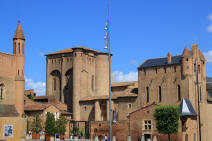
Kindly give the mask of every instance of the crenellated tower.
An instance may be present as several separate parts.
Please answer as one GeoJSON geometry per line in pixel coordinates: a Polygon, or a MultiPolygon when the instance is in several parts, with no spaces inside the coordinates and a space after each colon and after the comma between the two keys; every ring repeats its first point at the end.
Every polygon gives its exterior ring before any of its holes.
{"type": "Polygon", "coordinates": [[[24,110],[24,90],[25,84],[24,71],[25,57],[24,53],[25,45],[25,38],[19,19],[18,24],[15,34],[13,38],[13,53],[16,58],[16,67],[15,72],[16,70],[15,85],[15,106],[20,116],[23,114],[24,110]]]}

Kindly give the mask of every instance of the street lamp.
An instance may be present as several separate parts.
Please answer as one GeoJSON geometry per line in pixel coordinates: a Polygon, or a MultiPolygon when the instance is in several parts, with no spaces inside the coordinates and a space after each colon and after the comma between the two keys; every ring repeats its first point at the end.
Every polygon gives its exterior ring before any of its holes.
{"type": "Polygon", "coordinates": [[[106,40],[106,44],[105,49],[109,50],[108,51],[108,55],[109,69],[109,133],[110,141],[112,140],[112,112],[111,97],[111,57],[110,42],[110,0],[108,0],[108,17],[107,21],[106,26],[104,29],[106,32],[106,34],[104,38],[106,40]]]}

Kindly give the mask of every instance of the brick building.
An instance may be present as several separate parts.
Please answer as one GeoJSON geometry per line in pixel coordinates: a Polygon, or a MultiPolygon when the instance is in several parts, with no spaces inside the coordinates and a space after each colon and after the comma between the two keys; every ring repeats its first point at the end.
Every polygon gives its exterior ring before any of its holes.
{"type": "MultiPolygon", "coordinates": [[[[202,52],[198,49],[197,45],[192,45],[192,49],[189,51],[187,46],[183,51],[182,55],[172,56],[169,52],[167,57],[163,58],[149,59],[142,63],[138,68],[138,82],[132,82],[112,83],[112,110],[118,114],[116,118],[118,125],[128,125],[129,121],[133,123],[133,118],[136,118],[136,115],[143,115],[138,118],[137,123],[141,130],[148,114],[152,124],[154,124],[154,120],[152,116],[152,112],[155,106],[151,104],[153,103],[157,105],[180,105],[182,98],[188,98],[197,114],[198,112],[198,94],[200,98],[201,123],[202,139],[206,140],[210,138],[210,134],[207,133],[212,127],[209,123],[210,123],[212,117],[207,114],[211,108],[209,83],[207,86],[207,94],[206,91],[206,61],[202,52]],[[145,109],[149,109],[149,113],[145,114],[145,109]]],[[[47,56],[47,96],[51,96],[56,97],[57,100],[68,104],[70,112],[73,112],[73,120],[78,121],[91,121],[91,134],[102,134],[103,129],[107,133],[105,129],[108,125],[105,125],[109,119],[108,84],[108,58],[107,54],[83,47],[76,47],[45,55],[47,56]],[[105,126],[97,126],[101,124],[105,126]],[[98,128],[100,130],[93,130],[98,128]]],[[[186,124],[187,130],[183,130],[179,129],[179,134],[173,137],[176,140],[199,140],[199,130],[198,117],[194,118],[188,118],[186,124]]],[[[126,139],[129,134],[138,134],[133,137],[134,139],[145,134],[147,138],[153,138],[153,136],[157,136],[161,139],[164,137],[156,132],[154,127],[148,131],[132,132],[137,127],[130,125],[129,131],[126,131],[121,140],[126,139]]],[[[124,131],[121,127],[126,128],[126,126],[121,126],[119,130],[114,131],[114,134],[120,134],[117,132],[124,131]]],[[[182,123],[180,123],[180,128],[182,127],[182,123]]],[[[115,129],[119,128],[117,125],[115,129]]]]}
{"type": "MultiPolygon", "coordinates": [[[[69,112],[73,113],[73,120],[78,121],[107,121],[109,118],[109,104],[108,100],[109,82],[109,73],[108,54],[106,53],[94,50],[84,47],[75,47],[53,53],[47,54],[46,60],[46,64],[47,68],[46,73],[47,80],[46,81],[46,96],[54,96],[56,100],[68,104],[69,112]]],[[[125,120],[128,113],[132,111],[134,106],[132,106],[138,94],[132,90],[137,87],[137,82],[125,83],[118,83],[112,85],[112,104],[113,110],[115,110],[119,113],[117,117],[121,120],[125,120]],[[128,110],[126,112],[126,106],[129,106],[128,110]]]]}
{"type": "Polygon", "coordinates": [[[24,88],[25,84],[24,73],[25,54],[24,50],[25,48],[25,39],[23,31],[19,20],[18,25],[15,34],[13,38],[13,54],[9,54],[1,52],[0,53],[0,108],[0,141],[1,139],[9,141],[20,140],[20,138],[24,136],[25,130],[25,120],[22,116],[24,112],[24,88]]]}
{"type": "MultiPolygon", "coordinates": [[[[144,107],[154,102],[159,105],[180,105],[182,98],[187,98],[191,103],[194,109],[197,114],[199,113],[198,106],[198,97],[199,99],[200,107],[201,115],[200,113],[201,125],[201,130],[202,140],[210,140],[211,136],[209,132],[212,126],[208,124],[212,117],[208,114],[212,108],[208,108],[212,105],[208,101],[207,97],[206,88],[206,61],[202,53],[198,48],[197,45],[192,45],[190,52],[186,46],[181,56],[172,56],[168,52],[168,57],[164,58],[160,58],[152,59],[147,60],[139,66],[138,71],[138,86],[139,92],[137,100],[137,104],[141,107],[144,107]]],[[[198,116],[186,118],[186,122],[180,121],[180,127],[178,137],[176,140],[180,140],[184,141],[189,140],[199,140],[199,129],[198,116]],[[183,130],[182,126],[187,126],[183,130]]],[[[149,131],[150,138],[152,138],[155,130],[149,129],[144,129],[149,131]]],[[[154,119],[152,118],[144,119],[147,114],[143,114],[143,120],[147,121],[148,120],[154,123],[154,119]]],[[[145,135],[144,131],[141,135],[145,135]]],[[[144,122],[139,124],[144,124],[144,122]]]]}

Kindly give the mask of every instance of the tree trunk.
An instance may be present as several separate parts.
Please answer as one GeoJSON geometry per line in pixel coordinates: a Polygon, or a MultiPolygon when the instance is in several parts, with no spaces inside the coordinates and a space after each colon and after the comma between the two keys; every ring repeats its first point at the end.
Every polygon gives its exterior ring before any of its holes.
{"type": "Polygon", "coordinates": [[[168,134],[168,141],[171,141],[170,136],[170,134],[168,134]]]}

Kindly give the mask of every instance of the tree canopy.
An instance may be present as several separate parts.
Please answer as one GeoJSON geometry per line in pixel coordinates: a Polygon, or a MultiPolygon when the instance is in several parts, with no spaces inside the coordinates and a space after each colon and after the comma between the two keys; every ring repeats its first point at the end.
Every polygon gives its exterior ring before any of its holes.
{"type": "Polygon", "coordinates": [[[47,114],[45,126],[45,130],[46,134],[50,135],[54,135],[55,133],[55,119],[53,114],[48,112],[47,114]]]}
{"type": "Polygon", "coordinates": [[[170,134],[174,134],[178,133],[179,123],[180,111],[179,106],[168,105],[166,106],[160,106],[156,107],[153,115],[156,121],[156,127],[159,133],[166,134],[168,134],[169,141],[170,139],[170,134]]]}
{"type": "Polygon", "coordinates": [[[56,121],[56,125],[55,129],[56,127],[56,132],[62,135],[64,135],[66,130],[66,126],[67,122],[66,117],[62,116],[59,116],[61,117],[57,120],[56,121]]]}
{"type": "Polygon", "coordinates": [[[38,115],[36,115],[32,123],[32,130],[33,132],[38,134],[42,129],[40,116],[38,115]]]}

